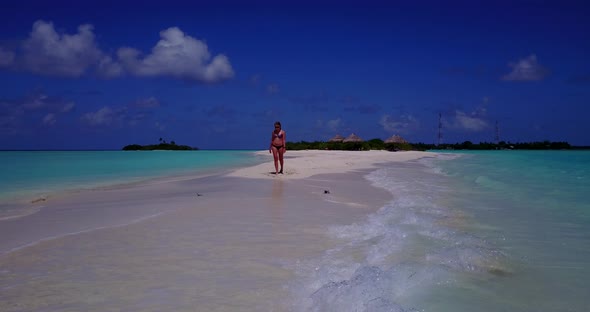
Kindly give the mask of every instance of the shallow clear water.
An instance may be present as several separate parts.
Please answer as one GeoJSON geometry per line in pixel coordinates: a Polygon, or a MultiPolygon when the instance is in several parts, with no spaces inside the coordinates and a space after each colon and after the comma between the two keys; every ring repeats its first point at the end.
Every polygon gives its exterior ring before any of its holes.
{"type": "Polygon", "coordinates": [[[254,153],[245,151],[92,151],[1,151],[0,156],[0,203],[12,200],[29,199],[60,191],[110,185],[117,183],[128,183],[161,176],[201,173],[222,169],[254,164],[259,162],[254,153]]]}
{"type": "Polygon", "coordinates": [[[322,258],[302,262],[298,268],[298,279],[292,286],[295,298],[301,302],[301,310],[322,311],[535,311],[586,311],[590,310],[590,227],[590,200],[585,196],[590,188],[590,151],[489,151],[487,152],[449,153],[415,162],[395,163],[371,173],[367,177],[373,184],[391,191],[393,200],[361,223],[331,227],[329,234],[342,240],[340,247],[327,251],[322,258]]]}
{"type": "MultiPolygon", "coordinates": [[[[586,197],[590,184],[590,152],[554,151],[490,151],[462,153],[444,153],[412,162],[392,163],[365,176],[373,184],[390,192],[393,199],[362,222],[328,227],[327,234],[338,243],[317,258],[304,258],[284,265],[295,275],[285,286],[291,296],[290,310],[315,311],[590,311],[590,273],[590,201],[586,197]]],[[[195,152],[22,152],[2,152],[0,191],[6,197],[22,192],[49,192],[138,180],[161,175],[206,172],[226,167],[251,164],[261,161],[251,153],[228,151],[199,151],[195,152]]],[[[213,231],[192,234],[188,231],[180,249],[176,245],[160,244],[182,254],[182,258],[169,262],[181,272],[180,260],[187,266],[197,265],[191,251],[204,252],[202,248],[184,248],[198,241],[215,250],[236,247],[216,244],[214,240],[196,239],[213,231]]],[[[148,234],[168,241],[170,232],[165,222],[161,231],[155,231],[146,224],[148,234]]],[[[251,258],[240,259],[253,245],[244,244],[234,258],[259,267],[251,258]]],[[[79,254],[79,268],[86,268],[92,251],[88,244],[88,251],[79,254]]],[[[154,248],[143,248],[140,259],[154,259],[154,248]]],[[[196,215],[185,219],[187,229],[201,230],[193,225],[196,215]]],[[[228,278],[228,286],[249,287],[235,283],[236,273],[228,278]]],[[[120,251],[128,250],[130,245],[141,249],[142,244],[122,244],[120,251]]],[[[236,218],[236,232],[242,228],[241,218],[236,218]]],[[[53,262],[63,260],[58,248],[53,262]]],[[[185,284],[170,282],[180,292],[185,284]]],[[[208,283],[193,284],[207,291],[208,283]]],[[[269,217],[263,211],[251,217],[269,217]]],[[[171,253],[167,251],[159,254],[166,260],[171,253]]],[[[217,224],[203,219],[203,226],[217,224]]],[[[214,260],[224,258],[211,253],[214,260]]],[[[245,224],[269,224],[257,221],[245,224]]],[[[240,200],[245,196],[231,193],[240,200]]],[[[63,282],[62,275],[57,274],[58,281],[63,282]]],[[[142,241],[144,234],[134,237],[142,241]]],[[[209,259],[201,265],[210,266],[209,259]]],[[[115,243],[119,238],[106,240],[115,243]]]]}

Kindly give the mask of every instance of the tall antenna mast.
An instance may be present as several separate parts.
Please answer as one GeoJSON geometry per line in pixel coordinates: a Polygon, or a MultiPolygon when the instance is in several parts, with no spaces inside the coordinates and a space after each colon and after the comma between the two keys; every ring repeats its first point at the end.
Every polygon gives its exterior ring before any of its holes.
{"type": "Polygon", "coordinates": [[[437,145],[440,145],[442,142],[442,115],[443,114],[439,113],[438,126],[438,130],[437,145]]]}

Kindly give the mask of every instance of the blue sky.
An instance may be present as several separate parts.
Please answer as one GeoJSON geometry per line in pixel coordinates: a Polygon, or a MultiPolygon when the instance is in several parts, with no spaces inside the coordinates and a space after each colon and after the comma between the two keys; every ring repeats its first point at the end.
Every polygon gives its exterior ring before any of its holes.
{"type": "Polygon", "coordinates": [[[443,143],[494,141],[497,121],[500,139],[514,142],[548,140],[569,142],[575,145],[590,145],[590,37],[590,5],[582,1],[329,1],[314,1],[192,2],[126,3],[122,1],[81,2],[75,1],[23,1],[0,5],[0,149],[119,149],[126,144],[156,144],[159,138],[205,149],[267,149],[274,121],[281,120],[289,141],[327,140],[337,134],[345,136],[354,133],[364,139],[387,138],[397,133],[412,142],[437,142],[438,116],[442,114],[443,143]]]}

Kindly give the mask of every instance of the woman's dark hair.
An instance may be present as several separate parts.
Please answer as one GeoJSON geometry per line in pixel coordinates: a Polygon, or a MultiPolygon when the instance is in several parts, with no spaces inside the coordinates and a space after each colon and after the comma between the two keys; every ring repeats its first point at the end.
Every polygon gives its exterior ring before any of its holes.
{"type": "Polygon", "coordinates": [[[277,120],[274,124],[275,126],[279,125],[277,126],[281,127],[281,123],[278,121],[277,120]]]}

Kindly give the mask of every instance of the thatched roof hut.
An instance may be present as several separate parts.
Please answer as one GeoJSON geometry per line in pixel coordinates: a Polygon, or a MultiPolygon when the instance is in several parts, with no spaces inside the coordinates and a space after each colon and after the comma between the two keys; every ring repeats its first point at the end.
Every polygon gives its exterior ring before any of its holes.
{"type": "Polygon", "coordinates": [[[343,142],[362,142],[363,140],[359,137],[353,133],[343,140],[343,142]]]}
{"type": "Polygon", "coordinates": [[[342,142],[344,139],[345,138],[338,134],[336,135],[327,142],[342,142]]]}
{"type": "Polygon", "coordinates": [[[384,143],[408,143],[407,141],[400,136],[398,135],[394,135],[384,141],[384,143]]]}

